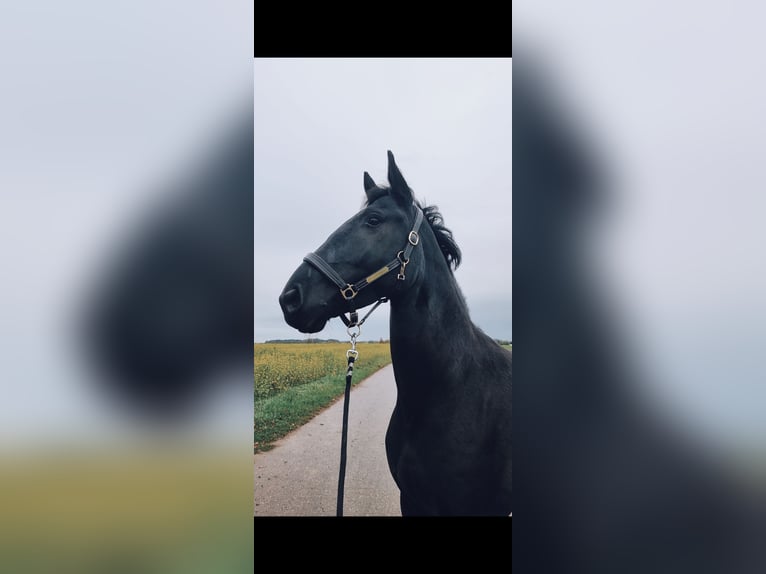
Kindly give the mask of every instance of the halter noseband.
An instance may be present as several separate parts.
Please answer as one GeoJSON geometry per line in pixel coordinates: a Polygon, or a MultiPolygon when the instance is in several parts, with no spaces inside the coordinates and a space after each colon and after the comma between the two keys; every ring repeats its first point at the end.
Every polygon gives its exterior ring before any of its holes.
{"type": "MultiPolygon", "coordinates": [[[[405,269],[410,260],[410,256],[414,248],[419,242],[419,229],[423,219],[423,212],[417,205],[413,203],[416,208],[416,218],[412,229],[408,235],[407,244],[404,249],[398,252],[395,258],[386,265],[368,276],[353,284],[347,282],[323,259],[313,252],[306,255],[303,260],[316,268],[335,284],[339,288],[341,296],[350,303],[362,289],[391,271],[401,267],[400,271],[397,275],[398,280],[405,281],[405,269]]],[[[352,319],[350,323],[342,314],[340,317],[348,327],[351,323],[361,326],[361,322],[357,323],[354,317],[356,312],[352,311],[352,319]]],[[[385,297],[380,299],[376,305],[386,301],[385,297]]]]}

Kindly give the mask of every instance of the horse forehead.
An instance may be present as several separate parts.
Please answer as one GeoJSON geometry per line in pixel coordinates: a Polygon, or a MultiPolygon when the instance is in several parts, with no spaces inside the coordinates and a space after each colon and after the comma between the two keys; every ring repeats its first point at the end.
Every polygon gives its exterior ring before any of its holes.
{"type": "Polygon", "coordinates": [[[317,252],[321,251],[324,256],[331,257],[341,248],[351,243],[350,239],[352,234],[353,224],[353,219],[359,214],[355,214],[353,217],[347,220],[331,233],[327,239],[317,248],[317,252]]]}
{"type": "Polygon", "coordinates": [[[368,205],[385,196],[389,195],[389,190],[385,188],[377,187],[366,192],[368,200],[368,205]]]}

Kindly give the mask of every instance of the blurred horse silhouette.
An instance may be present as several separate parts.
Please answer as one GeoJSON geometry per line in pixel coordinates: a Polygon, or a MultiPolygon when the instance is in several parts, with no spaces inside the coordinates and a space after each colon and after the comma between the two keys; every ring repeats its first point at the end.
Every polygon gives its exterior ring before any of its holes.
{"type": "Polygon", "coordinates": [[[637,371],[627,360],[614,324],[606,316],[588,271],[590,263],[582,242],[588,217],[602,207],[607,179],[568,118],[563,116],[553,97],[555,91],[541,74],[522,58],[514,67],[513,131],[514,217],[514,337],[516,356],[516,486],[521,495],[516,497],[513,567],[522,572],[763,572],[764,522],[756,506],[760,503],[737,490],[714,461],[679,435],[670,422],[636,398],[637,371]]]}
{"type": "Polygon", "coordinates": [[[366,172],[363,177],[367,201],[362,210],[340,226],[314,253],[310,254],[291,276],[279,299],[287,324],[305,333],[319,332],[329,319],[387,298],[391,303],[390,328],[391,351],[398,394],[386,437],[386,448],[390,470],[399,488],[402,515],[505,515],[511,513],[511,354],[473,324],[451,268],[460,264],[461,253],[435,206],[423,206],[416,202],[392,155],[388,151],[388,187],[378,186],[366,172]],[[349,284],[343,278],[361,281],[349,284]]]}
{"type": "Polygon", "coordinates": [[[83,332],[89,353],[109,390],[133,411],[164,415],[180,414],[197,405],[216,374],[235,363],[251,373],[252,350],[253,282],[253,117],[251,105],[249,112],[238,115],[212,151],[176,181],[158,190],[159,195],[171,197],[136,229],[127,244],[117,246],[108,267],[104,271],[85,312],[83,332]]]}

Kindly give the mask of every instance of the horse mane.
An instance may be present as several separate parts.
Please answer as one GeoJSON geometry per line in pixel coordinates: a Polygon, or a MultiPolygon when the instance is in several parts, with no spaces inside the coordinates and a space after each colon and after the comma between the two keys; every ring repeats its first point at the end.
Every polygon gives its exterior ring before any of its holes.
{"type": "Polygon", "coordinates": [[[445,226],[443,218],[436,205],[424,206],[417,202],[418,206],[422,209],[425,218],[435,235],[438,244],[449,267],[456,269],[460,265],[462,256],[460,249],[455,241],[452,231],[445,226]]]}
{"type": "MultiPolygon", "coordinates": [[[[447,263],[448,268],[455,269],[460,265],[462,257],[461,251],[454,239],[453,232],[444,225],[444,220],[436,205],[423,206],[419,201],[415,200],[416,205],[423,211],[424,217],[433,231],[440,249],[447,263]]],[[[363,206],[367,206],[390,191],[388,187],[379,186],[373,190],[368,191],[368,197],[363,206]]]]}

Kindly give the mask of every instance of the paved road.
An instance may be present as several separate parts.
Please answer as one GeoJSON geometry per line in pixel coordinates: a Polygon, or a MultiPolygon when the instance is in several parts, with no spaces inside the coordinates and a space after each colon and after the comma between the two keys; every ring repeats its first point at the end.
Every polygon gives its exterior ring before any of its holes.
{"type": "MultiPolygon", "coordinates": [[[[274,450],[254,455],[254,516],[335,516],[343,401],[339,401],[303,426],[277,442],[274,450]]],[[[390,364],[371,376],[353,389],[350,401],[348,451],[345,486],[344,516],[400,516],[399,491],[390,474],[386,459],[384,442],[385,434],[396,397],[393,369],[390,364]]]]}

